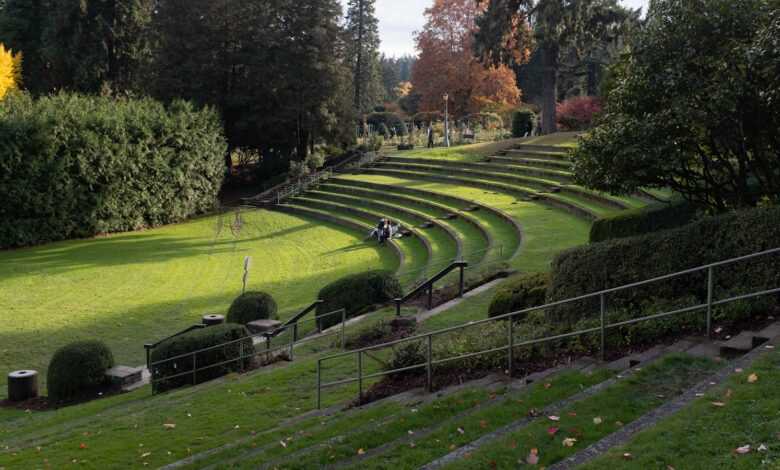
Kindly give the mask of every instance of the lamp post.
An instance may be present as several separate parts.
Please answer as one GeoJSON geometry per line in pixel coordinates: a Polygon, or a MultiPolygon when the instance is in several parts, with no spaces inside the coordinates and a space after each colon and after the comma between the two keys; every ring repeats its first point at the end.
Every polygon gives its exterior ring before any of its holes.
{"type": "Polygon", "coordinates": [[[445,146],[449,148],[450,146],[449,130],[448,115],[448,102],[449,96],[446,92],[443,96],[445,103],[445,119],[444,134],[445,132],[444,140],[445,146]]]}

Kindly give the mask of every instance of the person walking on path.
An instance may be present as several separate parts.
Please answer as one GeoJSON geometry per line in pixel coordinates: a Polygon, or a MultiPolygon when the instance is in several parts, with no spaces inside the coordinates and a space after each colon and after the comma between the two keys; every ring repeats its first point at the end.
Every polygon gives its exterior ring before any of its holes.
{"type": "Polygon", "coordinates": [[[428,129],[427,132],[428,139],[427,144],[427,148],[434,148],[434,132],[432,123],[429,123],[428,129]]]}

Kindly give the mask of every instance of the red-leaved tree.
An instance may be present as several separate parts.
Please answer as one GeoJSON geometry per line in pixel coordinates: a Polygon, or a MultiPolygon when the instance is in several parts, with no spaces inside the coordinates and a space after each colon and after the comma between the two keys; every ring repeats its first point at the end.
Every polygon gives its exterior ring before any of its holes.
{"type": "Polygon", "coordinates": [[[556,113],[559,130],[566,131],[576,131],[588,129],[592,126],[595,116],[602,111],[602,104],[598,97],[589,96],[573,97],[556,105],[556,113]]]}

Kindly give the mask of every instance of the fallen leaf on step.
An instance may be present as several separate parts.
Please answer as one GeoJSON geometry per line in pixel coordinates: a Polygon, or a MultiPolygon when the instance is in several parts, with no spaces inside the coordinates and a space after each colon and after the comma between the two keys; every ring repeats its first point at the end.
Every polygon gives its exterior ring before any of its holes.
{"type": "Polygon", "coordinates": [[[562,443],[564,447],[573,447],[577,441],[577,439],[575,438],[565,438],[562,443]]]}
{"type": "Polygon", "coordinates": [[[722,327],[719,327],[715,328],[714,332],[717,334],[721,333],[723,330],[723,328],[722,327]]]}
{"type": "Polygon", "coordinates": [[[545,383],[544,386],[545,389],[547,389],[551,388],[552,384],[550,383],[545,383]]]}
{"type": "Polygon", "coordinates": [[[577,413],[575,412],[568,412],[567,414],[572,417],[576,417],[577,415],[577,413]]]}
{"type": "Polygon", "coordinates": [[[749,445],[745,445],[735,449],[735,452],[738,454],[746,454],[750,452],[751,448],[751,446],[749,445]]]}
{"type": "Polygon", "coordinates": [[[463,428],[459,427],[457,429],[458,433],[462,435],[465,434],[465,430],[463,428]]]}
{"type": "Polygon", "coordinates": [[[359,448],[357,451],[357,454],[360,455],[364,455],[365,453],[364,449],[363,448],[359,448]]]}
{"type": "Polygon", "coordinates": [[[415,448],[416,446],[417,445],[413,442],[410,442],[410,448],[415,448]]]}
{"type": "Polygon", "coordinates": [[[675,467],[671,466],[672,465],[667,465],[667,466],[666,470],[676,470],[675,467]]]}
{"type": "Polygon", "coordinates": [[[621,427],[625,424],[621,421],[616,421],[615,424],[617,427],[621,427]]]}
{"type": "Polygon", "coordinates": [[[733,392],[730,388],[726,390],[725,397],[726,399],[730,399],[732,397],[733,393],[733,392]]]}
{"type": "Polygon", "coordinates": [[[754,383],[758,381],[758,375],[754,373],[753,373],[748,376],[747,381],[749,383],[754,383]]]}
{"type": "Polygon", "coordinates": [[[716,407],[724,407],[726,406],[725,403],[715,401],[717,402],[711,402],[712,405],[716,407]]]}
{"type": "Polygon", "coordinates": [[[633,459],[633,455],[630,453],[624,453],[622,456],[623,459],[626,460],[631,460],[633,459]]]}
{"type": "Polygon", "coordinates": [[[743,369],[741,368],[736,368],[735,371],[735,373],[742,373],[743,371],[743,369]]]}
{"type": "Polygon", "coordinates": [[[449,448],[451,451],[456,449],[456,445],[455,444],[451,444],[449,448]]]}
{"type": "Polygon", "coordinates": [[[549,427],[547,431],[548,435],[553,436],[559,431],[559,428],[557,427],[549,427]]]}
{"type": "Polygon", "coordinates": [[[593,423],[596,425],[598,425],[602,424],[603,421],[601,417],[594,417],[593,419],[593,423]]]}
{"type": "Polygon", "coordinates": [[[279,441],[280,445],[284,448],[288,447],[287,446],[287,443],[284,441],[279,441]]]}
{"type": "Polygon", "coordinates": [[[560,418],[561,417],[552,415],[547,418],[552,421],[560,421],[560,418]]]}
{"type": "Polygon", "coordinates": [[[703,393],[696,393],[695,396],[699,398],[703,397],[706,395],[703,393]]]}
{"type": "Polygon", "coordinates": [[[533,448],[530,451],[529,455],[527,456],[526,461],[529,465],[537,465],[539,461],[538,450],[539,449],[533,448]]]}
{"type": "Polygon", "coordinates": [[[147,453],[143,453],[141,456],[142,459],[149,457],[151,454],[151,452],[145,452],[147,453]]]}
{"type": "Polygon", "coordinates": [[[80,443],[79,448],[82,449],[87,449],[88,447],[89,446],[85,443],[80,443]]]}
{"type": "Polygon", "coordinates": [[[513,440],[509,445],[510,449],[516,449],[518,445],[516,440],[513,440]]]}
{"type": "Polygon", "coordinates": [[[758,448],[756,449],[760,452],[764,452],[768,450],[767,446],[764,444],[760,444],[758,448]]]}
{"type": "Polygon", "coordinates": [[[176,424],[172,423],[164,423],[163,426],[166,429],[174,429],[176,428],[176,424]]]}
{"type": "Polygon", "coordinates": [[[489,423],[485,420],[481,420],[480,423],[480,427],[484,429],[487,428],[488,424],[489,423]]]}
{"type": "Polygon", "coordinates": [[[411,435],[415,434],[414,433],[414,431],[412,430],[408,430],[408,434],[411,435]]]}

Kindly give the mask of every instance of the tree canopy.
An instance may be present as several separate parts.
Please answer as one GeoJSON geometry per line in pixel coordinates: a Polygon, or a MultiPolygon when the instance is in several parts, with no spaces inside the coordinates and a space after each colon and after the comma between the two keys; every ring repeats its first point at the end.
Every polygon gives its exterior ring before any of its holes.
{"type": "Polygon", "coordinates": [[[413,68],[412,81],[414,92],[420,96],[420,111],[437,111],[443,108],[443,94],[449,94],[452,114],[460,116],[478,112],[487,104],[518,104],[521,95],[516,83],[516,79],[511,69],[503,65],[486,66],[473,55],[474,34],[477,29],[476,20],[482,9],[472,0],[436,0],[431,8],[426,10],[427,23],[416,39],[420,55],[413,68]]]}
{"type": "Polygon", "coordinates": [[[641,187],[670,187],[687,198],[718,211],[736,207],[757,205],[764,197],[777,201],[780,196],[780,54],[778,46],[780,35],[780,5],[774,0],[659,0],[653,3],[646,25],[631,43],[630,52],[613,68],[604,111],[596,128],[583,139],[574,159],[578,181],[592,188],[620,194],[630,193],[641,187]]]}

